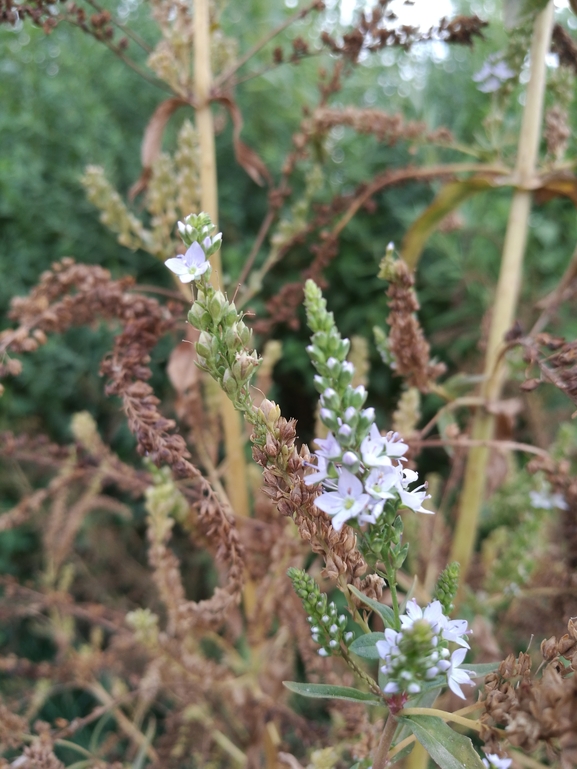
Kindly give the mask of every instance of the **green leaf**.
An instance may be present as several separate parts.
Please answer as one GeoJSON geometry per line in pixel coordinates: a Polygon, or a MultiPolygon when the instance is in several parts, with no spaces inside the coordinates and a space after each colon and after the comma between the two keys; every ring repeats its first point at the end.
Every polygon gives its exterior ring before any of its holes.
{"type": "Polygon", "coordinates": [[[283,685],[292,692],[311,698],[322,698],[337,699],[356,702],[360,702],[371,705],[374,704],[383,704],[381,699],[372,694],[362,692],[350,687],[321,684],[314,684],[283,681],[283,685]]]}
{"type": "Polygon", "coordinates": [[[549,0],[503,0],[503,15],[505,28],[510,30],[521,25],[546,7],[549,0]]]}
{"type": "Polygon", "coordinates": [[[467,670],[472,671],[476,674],[474,677],[478,678],[483,677],[494,671],[498,669],[500,662],[492,662],[488,663],[476,664],[471,664],[467,663],[466,666],[467,670]]]}
{"type": "MultiPolygon", "coordinates": [[[[408,700],[405,707],[421,707],[428,708],[432,707],[441,692],[443,687],[436,686],[438,687],[424,692],[423,691],[412,697],[408,700]]],[[[413,733],[409,725],[403,723],[399,725],[395,733],[393,744],[397,744],[413,733]]]]}
{"type": "Polygon", "coordinates": [[[392,758],[389,758],[387,762],[387,767],[391,766],[404,758],[411,753],[416,743],[413,740],[409,745],[405,746],[401,751],[392,758]]]}
{"type": "Polygon", "coordinates": [[[402,243],[401,256],[410,268],[415,268],[426,243],[430,236],[446,216],[468,198],[475,194],[492,188],[493,184],[487,178],[477,177],[468,180],[448,183],[439,192],[430,206],[419,216],[406,233],[402,243]]]}
{"type": "Polygon", "coordinates": [[[407,716],[399,718],[400,722],[408,724],[412,732],[436,763],[443,769],[483,769],[484,765],[476,752],[470,739],[456,732],[439,718],[430,716],[407,716]]]}
{"type": "Polygon", "coordinates": [[[375,660],[379,659],[379,655],[376,646],[377,642],[384,639],[384,634],[379,632],[372,632],[355,639],[349,648],[355,655],[368,659],[375,660]]]}
{"type": "Polygon", "coordinates": [[[390,607],[380,603],[378,601],[369,598],[351,584],[347,587],[355,596],[379,615],[383,621],[385,627],[396,629],[396,625],[394,612],[390,607]]]}

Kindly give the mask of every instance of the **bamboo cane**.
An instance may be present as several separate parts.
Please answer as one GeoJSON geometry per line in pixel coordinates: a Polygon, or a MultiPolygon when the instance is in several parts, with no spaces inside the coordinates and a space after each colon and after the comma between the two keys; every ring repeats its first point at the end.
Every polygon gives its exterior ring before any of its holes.
{"type": "MultiPolygon", "coordinates": [[[[532,195],[529,189],[536,167],[541,128],[546,75],[546,57],[550,47],[554,10],[553,0],[546,7],[536,18],[530,55],[531,69],[519,140],[516,167],[517,186],[512,199],[504,245],[500,272],[489,333],[483,383],[481,392],[485,407],[478,410],[473,420],[472,439],[480,442],[492,440],[496,418],[486,408],[499,399],[507,369],[502,356],[504,336],[513,324],[519,296],[532,195]]],[[[471,449],[468,457],[458,519],[450,560],[460,562],[463,582],[470,565],[476,538],[479,516],[484,496],[489,449],[485,444],[471,449]]]]}
{"type": "MultiPolygon", "coordinates": [[[[215,144],[213,119],[210,103],[210,96],[212,77],[210,62],[210,25],[208,0],[194,0],[194,75],[196,107],[196,125],[199,137],[200,155],[201,209],[210,215],[214,224],[218,223],[218,205],[215,144]]],[[[247,482],[247,475],[241,419],[226,394],[222,392],[221,415],[223,424],[227,462],[225,474],[225,484],[228,496],[237,515],[248,516],[250,512],[247,482]]],[[[222,275],[220,253],[218,252],[211,257],[213,269],[212,276],[213,285],[217,288],[222,275]]]]}

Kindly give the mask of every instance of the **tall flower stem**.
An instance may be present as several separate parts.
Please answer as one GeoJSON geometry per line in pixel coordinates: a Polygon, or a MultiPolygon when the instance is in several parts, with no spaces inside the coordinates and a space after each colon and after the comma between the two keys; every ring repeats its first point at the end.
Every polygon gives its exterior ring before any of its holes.
{"type": "Polygon", "coordinates": [[[515,173],[516,187],[511,204],[489,334],[481,395],[484,406],[479,409],[474,417],[471,438],[481,443],[470,450],[468,457],[457,525],[450,560],[460,562],[463,579],[469,569],[477,532],[479,515],[484,496],[489,449],[485,442],[493,439],[495,419],[489,408],[500,396],[506,371],[503,355],[503,338],[513,324],[519,296],[532,195],[530,188],[535,173],[541,128],[546,75],[546,57],[549,50],[553,23],[554,3],[550,0],[546,8],[536,16],[531,50],[531,70],[521,128],[515,173]]]}
{"type": "MultiPolygon", "coordinates": [[[[195,94],[197,104],[196,115],[196,125],[199,137],[200,157],[201,209],[210,215],[214,224],[218,222],[218,202],[215,145],[213,117],[210,105],[210,98],[212,78],[210,63],[210,33],[209,0],[194,0],[194,72],[195,94]]],[[[227,493],[236,515],[249,516],[249,499],[248,495],[246,462],[244,454],[244,442],[240,415],[235,410],[224,391],[221,395],[221,414],[224,432],[227,464],[225,474],[225,482],[227,493]]],[[[216,289],[222,274],[222,268],[219,251],[211,259],[213,267],[211,279],[216,289]]]]}
{"type": "Polygon", "coordinates": [[[390,712],[389,714],[375,754],[372,765],[372,769],[382,769],[386,766],[388,753],[392,743],[397,724],[397,720],[390,712]]]}

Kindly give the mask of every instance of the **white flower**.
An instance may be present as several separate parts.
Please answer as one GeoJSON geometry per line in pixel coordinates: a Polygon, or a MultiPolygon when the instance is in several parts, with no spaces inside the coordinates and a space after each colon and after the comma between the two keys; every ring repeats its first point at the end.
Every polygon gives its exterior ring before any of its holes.
{"type": "Polygon", "coordinates": [[[562,494],[558,493],[551,494],[546,492],[533,490],[529,493],[531,504],[534,508],[548,509],[557,508],[563,510],[567,510],[568,506],[562,494]]]}
{"type": "Polygon", "coordinates": [[[376,467],[389,466],[392,464],[390,459],[382,453],[385,444],[385,440],[380,434],[377,426],[373,423],[369,434],[363,440],[360,446],[363,463],[368,467],[376,467]]]}
{"type": "Polygon", "coordinates": [[[176,256],[165,261],[165,265],[174,273],[179,276],[180,282],[187,283],[196,280],[208,270],[210,266],[203,249],[198,242],[194,242],[188,249],[185,254],[176,256]]]}
{"type": "Polygon", "coordinates": [[[407,602],[406,609],[406,614],[400,616],[402,629],[407,629],[413,626],[414,622],[424,619],[429,623],[434,633],[438,633],[447,619],[443,613],[441,604],[438,600],[433,602],[423,609],[419,606],[414,598],[407,602]]]}
{"type": "Polygon", "coordinates": [[[320,495],[315,501],[316,506],[329,515],[333,516],[332,524],[335,530],[339,531],[347,520],[358,517],[370,501],[369,495],[363,492],[363,486],[360,480],[346,469],[342,469],[340,475],[336,491],[326,492],[320,495]]]}
{"type": "Polygon", "coordinates": [[[424,500],[431,497],[426,492],[421,490],[427,487],[423,485],[413,491],[409,491],[405,489],[399,489],[399,494],[403,507],[406,507],[416,512],[428,514],[434,514],[434,512],[424,508],[422,504],[424,500]]]}
{"type": "Polygon", "coordinates": [[[398,433],[390,431],[384,439],[384,446],[386,453],[389,457],[398,458],[402,457],[408,450],[408,445],[402,442],[402,440],[398,433]]]}
{"type": "Polygon", "coordinates": [[[487,769],[491,769],[492,766],[496,769],[509,769],[512,762],[512,758],[502,758],[497,754],[491,754],[487,753],[485,758],[482,759],[483,763],[487,769]]]}
{"type": "Polygon", "coordinates": [[[469,645],[464,636],[471,632],[468,629],[468,624],[466,620],[450,620],[444,615],[440,601],[436,600],[423,609],[419,607],[415,599],[411,599],[407,604],[406,609],[406,614],[400,616],[401,625],[403,629],[411,628],[415,621],[423,619],[428,621],[434,633],[440,634],[444,640],[455,643],[468,649],[469,645]]]}
{"type": "Polygon", "coordinates": [[[458,668],[463,661],[467,652],[465,648],[460,648],[452,653],[449,668],[446,670],[448,686],[459,698],[466,699],[459,685],[470,685],[475,686],[474,682],[470,677],[475,675],[473,671],[461,669],[458,668]]]}
{"type": "Polygon", "coordinates": [[[320,447],[315,453],[318,457],[322,457],[328,460],[332,461],[340,459],[342,452],[341,446],[330,431],[325,439],[321,439],[319,438],[315,439],[315,444],[320,447]]]}
{"type": "MultiPolygon", "coordinates": [[[[392,657],[397,655],[399,651],[397,644],[400,639],[401,634],[390,628],[386,628],[384,632],[385,634],[385,639],[377,642],[376,647],[380,658],[386,662],[389,662],[392,657]]],[[[381,670],[386,673],[388,669],[385,667],[381,670]]]]}
{"type": "Polygon", "coordinates": [[[385,500],[394,498],[395,494],[391,493],[391,489],[395,488],[399,479],[399,474],[397,468],[389,466],[373,469],[365,481],[365,489],[370,495],[376,499],[385,500]]]}

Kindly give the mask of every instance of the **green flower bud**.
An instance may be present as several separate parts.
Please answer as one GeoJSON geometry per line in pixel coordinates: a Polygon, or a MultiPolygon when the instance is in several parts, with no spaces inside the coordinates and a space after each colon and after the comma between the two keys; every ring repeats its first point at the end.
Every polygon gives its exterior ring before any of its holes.
{"type": "Polygon", "coordinates": [[[197,301],[192,305],[187,317],[190,324],[196,328],[200,328],[201,319],[205,311],[202,305],[197,301]]]}
{"type": "Polygon", "coordinates": [[[223,317],[223,325],[228,328],[232,327],[237,321],[239,317],[238,313],[235,306],[233,304],[229,304],[228,310],[226,312],[223,317]]]}
{"type": "Polygon", "coordinates": [[[239,386],[231,371],[228,368],[224,373],[222,380],[222,386],[225,391],[229,396],[233,396],[237,395],[239,390],[239,386]]]}
{"type": "Polygon", "coordinates": [[[210,334],[205,331],[202,331],[196,344],[197,353],[201,356],[208,359],[211,355],[211,351],[213,339],[210,334]]]}
{"type": "Polygon", "coordinates": [[[439,600],[443,608],[443,613],[449,615],[454,607],[453,602],[458,590],[460,566],[458,562],[452,562],[441,573],[439,577],[433,593],[433,600],[439,600]]]}
{"type": "Polygon", "coordinates": [[[208,305],[208,311],[215,324],[218,324],[227,310],[227,303],[226,299],[221,291],[216,291],[209,300],[208,305]]]}

